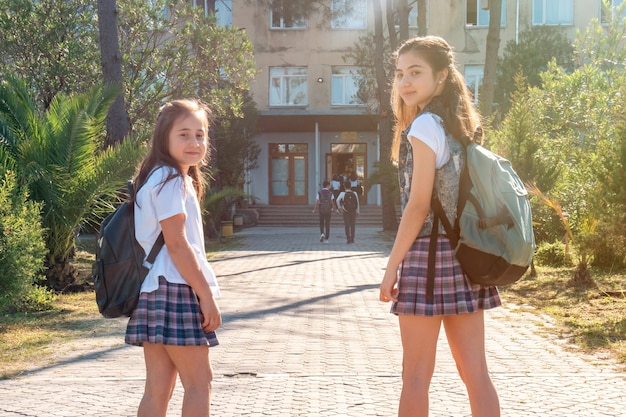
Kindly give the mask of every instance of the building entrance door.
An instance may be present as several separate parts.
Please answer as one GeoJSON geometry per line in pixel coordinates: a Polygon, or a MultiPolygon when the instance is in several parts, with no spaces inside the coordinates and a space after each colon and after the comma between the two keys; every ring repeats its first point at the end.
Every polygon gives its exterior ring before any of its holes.
{"type": "MultiPolygon", "coordinates": [[[[358,180],[359,187],[361,187],[364,181],[367,177],[367,145],[360,143],[339,143],[335,144],[331,144],[331,154],[327,155],[326,174],[328,179],[337,176],[350,176],[354,175],[358,180]]],[[[363,189],[360,188],[360,204],[367,204],[367,196],[363,193],[363,189]]]]}
{"type": "Polygon", "coordinates": [[[270,144],[270,171],[269,175],[270,181],[269,188],[270,192],[269,203],[276,205],[294,205],[307,204],[307,192],[308,188],[307,173],[307,144],[270,144]]]}

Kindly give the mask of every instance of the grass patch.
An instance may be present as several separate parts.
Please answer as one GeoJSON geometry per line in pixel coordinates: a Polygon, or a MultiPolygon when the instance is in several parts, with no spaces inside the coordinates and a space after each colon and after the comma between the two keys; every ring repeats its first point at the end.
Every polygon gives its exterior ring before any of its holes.
{"type": "Polygon", "coordinates": [[[87,337],[98,327],[106,324],[98,312],[93,291],[60,295],[54,303],[54,310],[45,312],[8,314],[0,317],[0,378],[5,378],[17,375],[24,370],[34,366],[46,366],[57,353],[57,348],[68,341],[76,338],[87,337]]]}
{"type": "MultiPolygon", "coordinates": [[[[85,291],[71,294],[59,294],[53,304],[53,309],[45,312],[4,314],[0,316],[0,380],[17,376],[25,370],[52,364],[61,355],[72,352],[70,346],[73,340],[120,333],[119,321],[105,319],[100,315],[95,300],[91,278],[91,270],[95,257],[96,240],[93,236],[78,238],[74,263],[79,273],[77,284],[84,284],[85,291]]],[[[211,258],[221,251],[235,249],[240,243],[241,237],[234,237],[218,241],[207,241],[207,257],[211,258]]],[[[121,334],[119,340],[124,341],[121,334]]]]}
{"type": "Polygon", "coordinates": [[[592,277],[599,288],[582,288],[571,286],[569,282],[574,274],[574,268],[558,268],[539,267],[537,277],[533,278],[526,277],[513,285],[500,289],[505,301],[519,305],[532,306],[535,311],[546,314],[555,319],[558,327],[550,331],[556,331],[586,352],[614,359],[626,368],[626,298],[621,297],[619,291],[626,290],[626,273],[616,274],[592,270],[592,277]]]}

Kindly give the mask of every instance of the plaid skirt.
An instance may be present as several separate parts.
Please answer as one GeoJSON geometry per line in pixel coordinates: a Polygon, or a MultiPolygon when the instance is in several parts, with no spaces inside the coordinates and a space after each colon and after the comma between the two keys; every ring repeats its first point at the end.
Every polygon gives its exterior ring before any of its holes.
{"type": "Polygon", "coordinates": [[[418,238],[407,253],[400,267],[398,283],[399,294],[398,301],[392,304],[391,312],[395,314],[427,316],[450,315],[475,312],[480,309],[490,309],[501,305],[501,301],[496,287],[485,287],[471,284],[462,271],[448,239],[444,236],[439,236],[437,245],[434,280],[434,297],[432,301],[427,301],[427,285],[429,246],[430,237],[418,238]]]}
{"type": "Polygon", "coordinates": [[[191,287],[185,284],[169,283],[164,277],[160,276],[158,289],[149,293],[141,293],[138,304],[129,321],[126,329],[125,342],[131,345],[142,346],[144,342],[156,344],[183,346],[199,346],[204,345],[215,346],[219,344],[215,332],[205,332],[202,328],[202,315],[197,298],[191,287]]]}

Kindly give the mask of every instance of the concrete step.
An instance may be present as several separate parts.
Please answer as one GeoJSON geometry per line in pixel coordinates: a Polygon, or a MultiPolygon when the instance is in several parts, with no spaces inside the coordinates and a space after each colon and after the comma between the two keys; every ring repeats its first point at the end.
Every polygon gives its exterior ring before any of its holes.
{"type": "MultiPolygon", "coordinates": [[[[257,225],[262,226],[315,226],[319,225],[319,213],[312,213],[313,206],[305,205],[277,206],[264,206],[256,205],[255,208],[259,214],[257,225]]],[[[373,205],[363,205],[360,210],[360,214],[357,218],[357,225],[374,227],[378,226],[382,227],[382,207],[373,205]]],[[[343,226],[343,216],[335,212],[331,216],[331,226],[343,226]]]]}

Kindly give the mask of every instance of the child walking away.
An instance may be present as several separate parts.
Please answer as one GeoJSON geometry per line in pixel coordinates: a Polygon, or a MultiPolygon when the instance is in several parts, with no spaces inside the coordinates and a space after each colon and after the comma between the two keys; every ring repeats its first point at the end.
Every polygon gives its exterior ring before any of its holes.
{"type": "Polygon", "coordinates": [[[484,287],[472,284],[462,271],[450,241],[431,208],[431,198],[438,199],[448,220],[453,224],[456,217],[460,175],[464,162],[462,141],[470,141],[479,124],[479,116],[474,108],[464,80],[456,68],[451,47],[440,37],[428,36],[407,40],[395,54],[395,80],[392,87],[392,104],[396,121],[392,155],[398,162],[402,209],[402,217],[380,288],[379,299],[384,302],[393,301],[391,311],[398,316],[403,349],[402,372],[403,382],[398,413],[400,417],[428,416],[428,391],[435,364],[436,345],[442,323],[455,362],[467,389],[472,416],[497,417],[501,414],[498,396],[488,373],[484,343],[484,310],[500,306],[500,300],[496,287],[484,287]],[[429,266],[429,254],[435,252],[433,264],[429,266]],[[435,275],[429,286],[429,269],[435,275]]]}
{"type": "Polygon", "coordinates": [[[337,200],[337,206],[343,214],[344,225],[346,237],[346,243],[350,244],[354,243],[355,233],[355,224],[357,215],[360,213],[360,205],[358,196],[350,187],[350,180],[345,180],[344,185],[345,191],[341,192],[337,200]]]}
{"type": "Polygon", "coordinates": [[[146,369],[145,391],[137,413],[139,417],[165,417],[178,374],[185,390],[182,416],[209,416],[212,373],[209,357],[209,347],[219,344],[214,331],[221,325],[221,314],[214,298],[220,294],[215,275],[206,258],[199,201],[203,196],[204,188],[201,167],[206,163],[209,110],[200,102],[189,100],[178,100],[164,105],[158,114],[149,152],[141,164],[134,180],[135,188],[139,190],[134,198],[136,238],[147,254],[161,231],[165,242],[142,286],[138,304],[128,323],[125,342],[132,345],[143,346],[146,369]]]}
{"type": "Polygon", "coordinates": [[[315,213],[318,208],[319,210],[320,243],[328,243],[328,239],[330,238],[330,225],[331,215],[334,208],[334,196],[330,188],[330,181],[326,180],[323,183],[323,188],[317,193],[316,202],[312,212],[315,213]]]}

